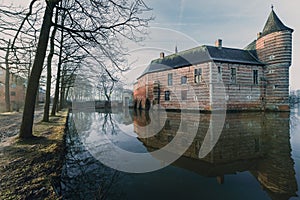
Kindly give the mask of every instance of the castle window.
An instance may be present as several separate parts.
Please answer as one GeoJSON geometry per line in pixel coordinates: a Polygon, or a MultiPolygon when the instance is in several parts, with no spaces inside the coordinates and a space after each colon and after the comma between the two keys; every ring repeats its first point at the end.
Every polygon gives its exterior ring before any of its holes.
{"type": "Polygon", "coordinates": [[[170,91],[165,91],[165,101],[170,101],[170,91]]]}
{"type": "Polygon", "coordinates": [[[181,79],[181,84],[186,84],[187,82],[187,76],[182,76],[181,79]]]}
{"type": "Polygon", "coordinates": [[[11,96],[16,96],[16,92],[12,91],[11,94],[11,96]]]}
{"type": "Polygon", "coordinates": [[[258,83],[258,70],[253,70],[253,84],[257,85],[258,83]]]}
{"type": "Polygon", "coordinates": [[[237,82],[236,79],[236,68],[231,68],[230,79],[231,83],[235,84],[237,82]]]}
{"type": "Polygon", "coordinates": [[[194,81],[195,83],[199,83],[202,82],[202,70],[200,67],[199,69],[195,69],[194,72],[194,81]]]}
{"type": "Polygon", "coordinates": [[[187,90],[183,90],[185,91],[181,91],[181,100],[187,100],[187,90]]]}
{"type": "Polygon", "coordinates": [[[174,85],[173,84],[173,74],[168,74],[168,86],[174,85]]]}
{"type": "Polygon", "coordinates": [[[11,84],[11,88],[16,88],[16,83],[12,83],[14,84],[11,84]]]}
{"type": "Polygon", "coordinates": [[[269,55],[269,60],[274,60],[276,58],[274,57],[276,56],[272,55],[270,57],[269,55]]]}
{"type": "Polygon", "coordinates": [[[222,69],[219,65],[218,70],[218,82],[221,82],[222,80],[222,69]]]}

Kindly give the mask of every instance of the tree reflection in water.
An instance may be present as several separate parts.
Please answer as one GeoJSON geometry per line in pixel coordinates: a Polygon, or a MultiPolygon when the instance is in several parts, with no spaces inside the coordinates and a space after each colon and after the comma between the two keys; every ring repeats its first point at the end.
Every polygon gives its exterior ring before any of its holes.
{"type": "MultiPolygon", "coordinates": [[[[182,157],[171,165],[194,172],[204,177],[215,177],[218,183],[226,185],[226,175],[249,171],[273,200],[288,199],[295,196],[298,188],[295,176],[294,162],[291,156],[290,131],[295,125],[295,120],[290,121],[290,113],[228,113],[226,119],[222,133],[217,143],[211,152],[203,158],[199,159],[199,152],[209,127],[211,120],[211,114],[200,114],[200,121],[196,121],[193,113],[185,114],[185,118],[181,119],[181,112],[169,112],[165,115],[156,115],[154,119],[148,112],[126,110],[122,113],[106,113],[101,111],[88,113],[76,113],[76,117],[81,119],[80,124],[76,124],[83,132],[78,136],[74,126],[70,126],[66,139],[68,147],[62,181],[63,191],[69,195],[73,192],[84,199],[89,199],[103,195],[112,199],[116,196],[124,198],[120,185],[125,184],[121,177],[130,175],[107,168],[89,154],[83,144],[87,141],[93,142],[101,148],[103,135],[111,137],[115,144],[126,150],[140,152],[146,151],[151,152],[161,148],[168,144],[174,138],[178,131],[189,133],[190,129],[198,125],[198,132],[192,144],[182,157]],[[153,136],[146,138],[138,138],[139,135],[147,135],[147,131],[153,133],[150,123],[162,123],[162,129],[153,136]],[[86,195],[87,191],[92,191],[93,196],[86,195]]],[[[178,145],[184,145],[184,139],[178,145]]]]}
{"type": "MultiPolygon", "coordinates": [[[[79,135],[75,127],[71,113],[66,133],[66,150],[64,164],[62,171],[61,184],[60,190],[63,199],[88,199],[86,200],[94,199],[98,200],[113,199],[119,199],[123,195],[119,192],[116,192],[115,188],[121,178],[121,173],[105,166],[97,160],[93,158],[82,143],[82,142],[88,135],[79,135]]],[[[82,120],[82,124],[76,124],[77,127],[81,125],[81,130],[88,130],[92,123],[87,123],[96,117],[95,113],[76,113],[78,118],[82,120]]]]}

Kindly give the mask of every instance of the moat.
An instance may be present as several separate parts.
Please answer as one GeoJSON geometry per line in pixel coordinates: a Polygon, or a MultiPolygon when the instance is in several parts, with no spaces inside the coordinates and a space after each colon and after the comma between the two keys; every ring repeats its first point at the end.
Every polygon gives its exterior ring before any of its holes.
{"type": "Polygon", "coordinates": [[[256,113],[227,113],[223,128],[212,150],[204,158],[199,158],[199,152],[204,142],[213,118],[212,114],[200,114],[190,113],[184,114],[176,112],[171,112],[160,114],[153,114],[140,111],[125,110],[121,112],[108,113],[103,111],[71,113],[69,119],[69,129],[66,136],[67,148],[62,175],[61,186],[61,191],[64,199],[192,199],[299,199],[300,171],[300,106],[293,109],[290,113],[284,112],[256,113]],[[153,152],[162,148],[172,141],[178,132],[190,133],[197,127],[195,137],[184,154],[171,165],[156,171],[145,173],[127,173],[112,169],[101,163],[97,157],[106,152],[107,138],[113,144],[124,150],[137,153],[153,152]],[[147,138],[141,136],[153,130],[152,125],[157,123],[159,128],[156,134],[147,138]],[[75,126],[73,122],[77,118],[75,126]]]}

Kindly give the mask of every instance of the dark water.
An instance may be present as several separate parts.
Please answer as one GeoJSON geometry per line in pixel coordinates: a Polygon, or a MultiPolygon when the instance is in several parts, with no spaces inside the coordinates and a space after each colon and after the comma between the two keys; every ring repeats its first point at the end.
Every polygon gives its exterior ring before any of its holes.
{"type": "Polygon", "coordinates": [[[203,114],[199,115],[193,113],[185,114],[183,119],[181,113],[172,113],[153,115],[142,112],[125,111],[118,113],[93,112],[75,113],[70,115],[69,130],[66,137],[67,147],[67,153],[62,175],[62,194],[64,199],[194,199],[272,199],[276,200],[291,199],[299,199],[300,171],[300,109],[296,108],[290,113],[231,113],[226,115],[224,126],[213,149],[203,158],[199,159],[199,152],[207,134],[213,118],[211,114],[203,114]],[[192,143],[182,156],[171,165],[157,171],[139,174],[120,172],[107,167],[94,157],[104,152],[105,138],[110,140],[115,145],[125,150],[138,153],[152,152],[166,146],[176,135],[179,131],[189,133],[195,126],[199,129],[192,143]],[[151,124],[159,124],[159,130],[156,135],[148,138],[138,138],[152,129],[151,124]],[[73,118],[77,119],[75,126],[72,122],[73,118]]]}

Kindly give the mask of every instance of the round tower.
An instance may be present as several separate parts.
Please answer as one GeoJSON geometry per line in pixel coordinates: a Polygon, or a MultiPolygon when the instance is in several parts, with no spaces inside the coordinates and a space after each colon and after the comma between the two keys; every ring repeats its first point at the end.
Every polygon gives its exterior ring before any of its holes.
{"type": "Polygon", "coordinates": [[[293,29],[288,27],[283,24],[274,11],[272,6],[272,10],[262,32],[258,34],[258,38],[256,42],[256,47],[257,55],[260,60],[266,64],[264,72],[265,90],[265,94],[263,99],[265,108],[269,110],[289,111],[289,67],[291,66],[292,58],[292,37],[293,29]]]}

